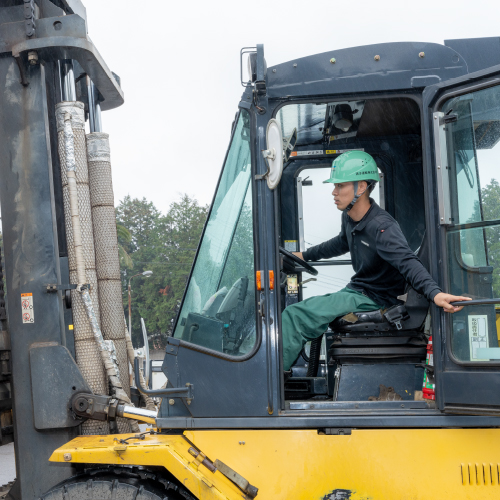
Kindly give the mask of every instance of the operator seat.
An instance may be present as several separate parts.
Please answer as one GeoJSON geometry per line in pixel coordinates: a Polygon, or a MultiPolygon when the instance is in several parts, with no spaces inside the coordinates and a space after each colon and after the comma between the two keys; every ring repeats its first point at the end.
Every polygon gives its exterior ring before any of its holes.
{"type": "MultiPolygon", "coordinates": [[[[402,303],[386,309],[366,312],[353,312],[334,320],[330,325],[330,329],[326,334],[328,373],[335,373],[328,379],[328,393],[335,401],[368,400],[378,396],[381,385],[393,388],[400,398],[412,400],[416,391],[421,390],[423,377],[423,370],[422,366],[425,361],[428,338],[422,329],[429,310],[429,301],[407,284],[402,303]]],[[[426,239],[425,234],[422,243],[416,254],[427,269],[428,260],[426,239]]]]}
{"type": "MultiPolygon", "coordinates": [[[[407,284],[404,295],[399,297],[405,303],[392,306],[387,309],[376,310],[367,312],[353,312],[341,317],[337,318],[330,323],[331,330],[338,333],[371,332],[387,332],[402,333],[405,331],[418,331],[425,320],[429,306],[429,302],[425,297],[414,290],[411,286],[407,284]]],[[[415,253],[427,270],[428,268],[428,253],[425,233],[422,242],[420,246],[415,253]]]]}
{"type": "Polygon", "coordinates": [[[405,300],[404,304],[395,305],[387,309],[383,309],[366,312],[353,312],[341,317],[337,318],[330,323],[331,330],[338,333],[371,332],[402,332],[410,330],[419,330],[425,320],[429,306],[429,301],[423,296],[414,290],[411,286],[407,285],[403,296],[405,300]]]}

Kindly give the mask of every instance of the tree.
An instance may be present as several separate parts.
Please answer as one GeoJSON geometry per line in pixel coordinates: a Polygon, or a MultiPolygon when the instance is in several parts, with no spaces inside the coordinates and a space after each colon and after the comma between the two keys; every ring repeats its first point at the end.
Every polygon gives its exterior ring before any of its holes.
{"type": "MultiPolygon", "coordinates": [[[[126,236],[124,231],[118,232],[118,242],[126,253],[134,263],[133,269],[121,261],[121,272],[123,295],[123,305],[126,316],[128,319],[128,280],[132,276],[148,269],[148,263],[155,260],[156,256],[155,249],[158,245],[159,235],[159,229],[158,224],[161,214],[152,202],[148,202],[144,197],[140,200],[126,196],[119,204],[116,210],[117,224],[129,231],[130,239],[126,236]]],[[[133,291],[132,310],[132,338],[135,346],[142,346],[142,338],[140,317],[148,318],[148,312],[144,305],[144,299],[142,292],[144,278],[136,277],[131,281],[133,291]]]]}
{"type": "Polygon", "coordinates": [[[126,268],[133,268],[133,262],[130,256],[121,242],[126,244],[131,242],[131,234],[129,230],[120,224],[116,224],[117,233],[118,241],[118,250],[120,266],[126,268]]]}
{"type": "Polygon", "coordinates": [[[173,323],[186,286],[208,211],[208,206],[200,206],[196,200],[191,198],[187,195],[183,195],[180,201],[172,203],[167,214],[159,220],[159,228],[161,236],[156,261],[150,265],[154,276],[145,284],[146,300],[149,308],[154,312],[148,322],[148,329],[167,335],[171,334],[173,323]]]}
{"type": "MultiPolygon", "coordinates": [[[[493,226],[484,229],[488,255],[488,264],[493,267],[493,297],[500,297],[500,226],[493,226]]],[[[483,220],[500,220],[500,185],[497,180],[491,178],[491,182],[482,189],[482,198],[483,220]]]]}
{"type": "Polygon", "coordinates": [[[136,277],[132,281],[132,335],[135,346],[142,345],[140,318],[144,318],[149,337],[155,339],[154,343],[155,347],[163,347],[166,336],[171,333],[173,321],[182,298],[209,207],[199,205],[197,201],[184,194],[179,201],[171,204],[166,215],[162,215],[153,204],[145,199],[132,199],[128,196],[121,201],[116,210],[118,224],[129,230],[131,237],[129,241],[119,235],[119,241],[134,263],[133,271],[121,262],[124,308],[128,310],[128,300],[127,287],[130,276],[150,269],[154,274],[149,278],[136,277]]]}

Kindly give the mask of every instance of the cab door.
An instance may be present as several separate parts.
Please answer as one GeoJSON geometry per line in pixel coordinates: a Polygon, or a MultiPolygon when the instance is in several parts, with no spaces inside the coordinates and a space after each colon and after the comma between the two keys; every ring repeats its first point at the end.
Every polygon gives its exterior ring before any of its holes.
{"type": "Polygon", "coordinates": [[[437,403],[440,409],[448,413],[500,415],[500,253],[500,65],[488,70],[426,88],[423,95],[426,116],[427,164],[427,206],[435,208],[427,214],[433,248],[433,272],[439,277],[442,289],[450,294],[471,296],[475,304],[466,306],[458,313],[448,314],[434,307],[432,314],[437,403]]]}
{"type": "MultiPolygon", "coordinates": [[[[272,395],[268,393],[267,376],[266,337],[260,328],[260,316],[257,304],[255,258],[256,239],[253,226],[256,208],[253,178],[253,159],[251,137],[251,112],[241,108],[234,125],[230,144],[214,198],[173,330],[173,336],[169,337],[162,369],[167,379],[169,388],[192,386],[193,399],[177,401],[173,398],[161,406],[160,417],[248,417],[273,414],[272,395]]],[[[187,265],[183,262],[172,265],[187,265]]]]}

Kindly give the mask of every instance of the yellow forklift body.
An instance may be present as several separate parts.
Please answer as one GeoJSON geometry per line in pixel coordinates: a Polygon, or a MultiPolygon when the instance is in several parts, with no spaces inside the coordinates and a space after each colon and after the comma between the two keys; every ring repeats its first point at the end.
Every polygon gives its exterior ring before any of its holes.
{"type": "Polygon", "coordinates": [[[349,435],[326,435],[314,430],[243,430],[185,431],[183,435],[147,435],[144,440],[130,439],[125,445],[118,442],[134,435],[84,436],[76,438],[54,452],[50,460],[54,462],[66,462],[165,467],[200,500],[249,498],[237,486],[219,471],[211,472],[202,462],[206,456],[212,464],[217,458],[258,488],[257,498],[263,500],[335,500],[339,498],[354,500],[404,500],[453,499],[484,500],[500,498],[500,429],[387,429],[381,430],[353,430],[349,435]],[[192,451],[202,453],[195,458],[192,451]]]}

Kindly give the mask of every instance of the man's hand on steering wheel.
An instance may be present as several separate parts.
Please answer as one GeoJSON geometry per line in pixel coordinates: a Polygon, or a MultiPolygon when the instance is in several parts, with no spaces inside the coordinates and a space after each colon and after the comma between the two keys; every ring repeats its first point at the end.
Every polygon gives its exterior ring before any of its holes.
{"type": "Polygon", "coordinates": [[[300,267],[304,271],[314,276],[318,275],[318,271],[304,260],[301,252],[291,252],[287,250],[282,247],[279,247],[279,252],[293,261],[295,267],[300,267]]]}

